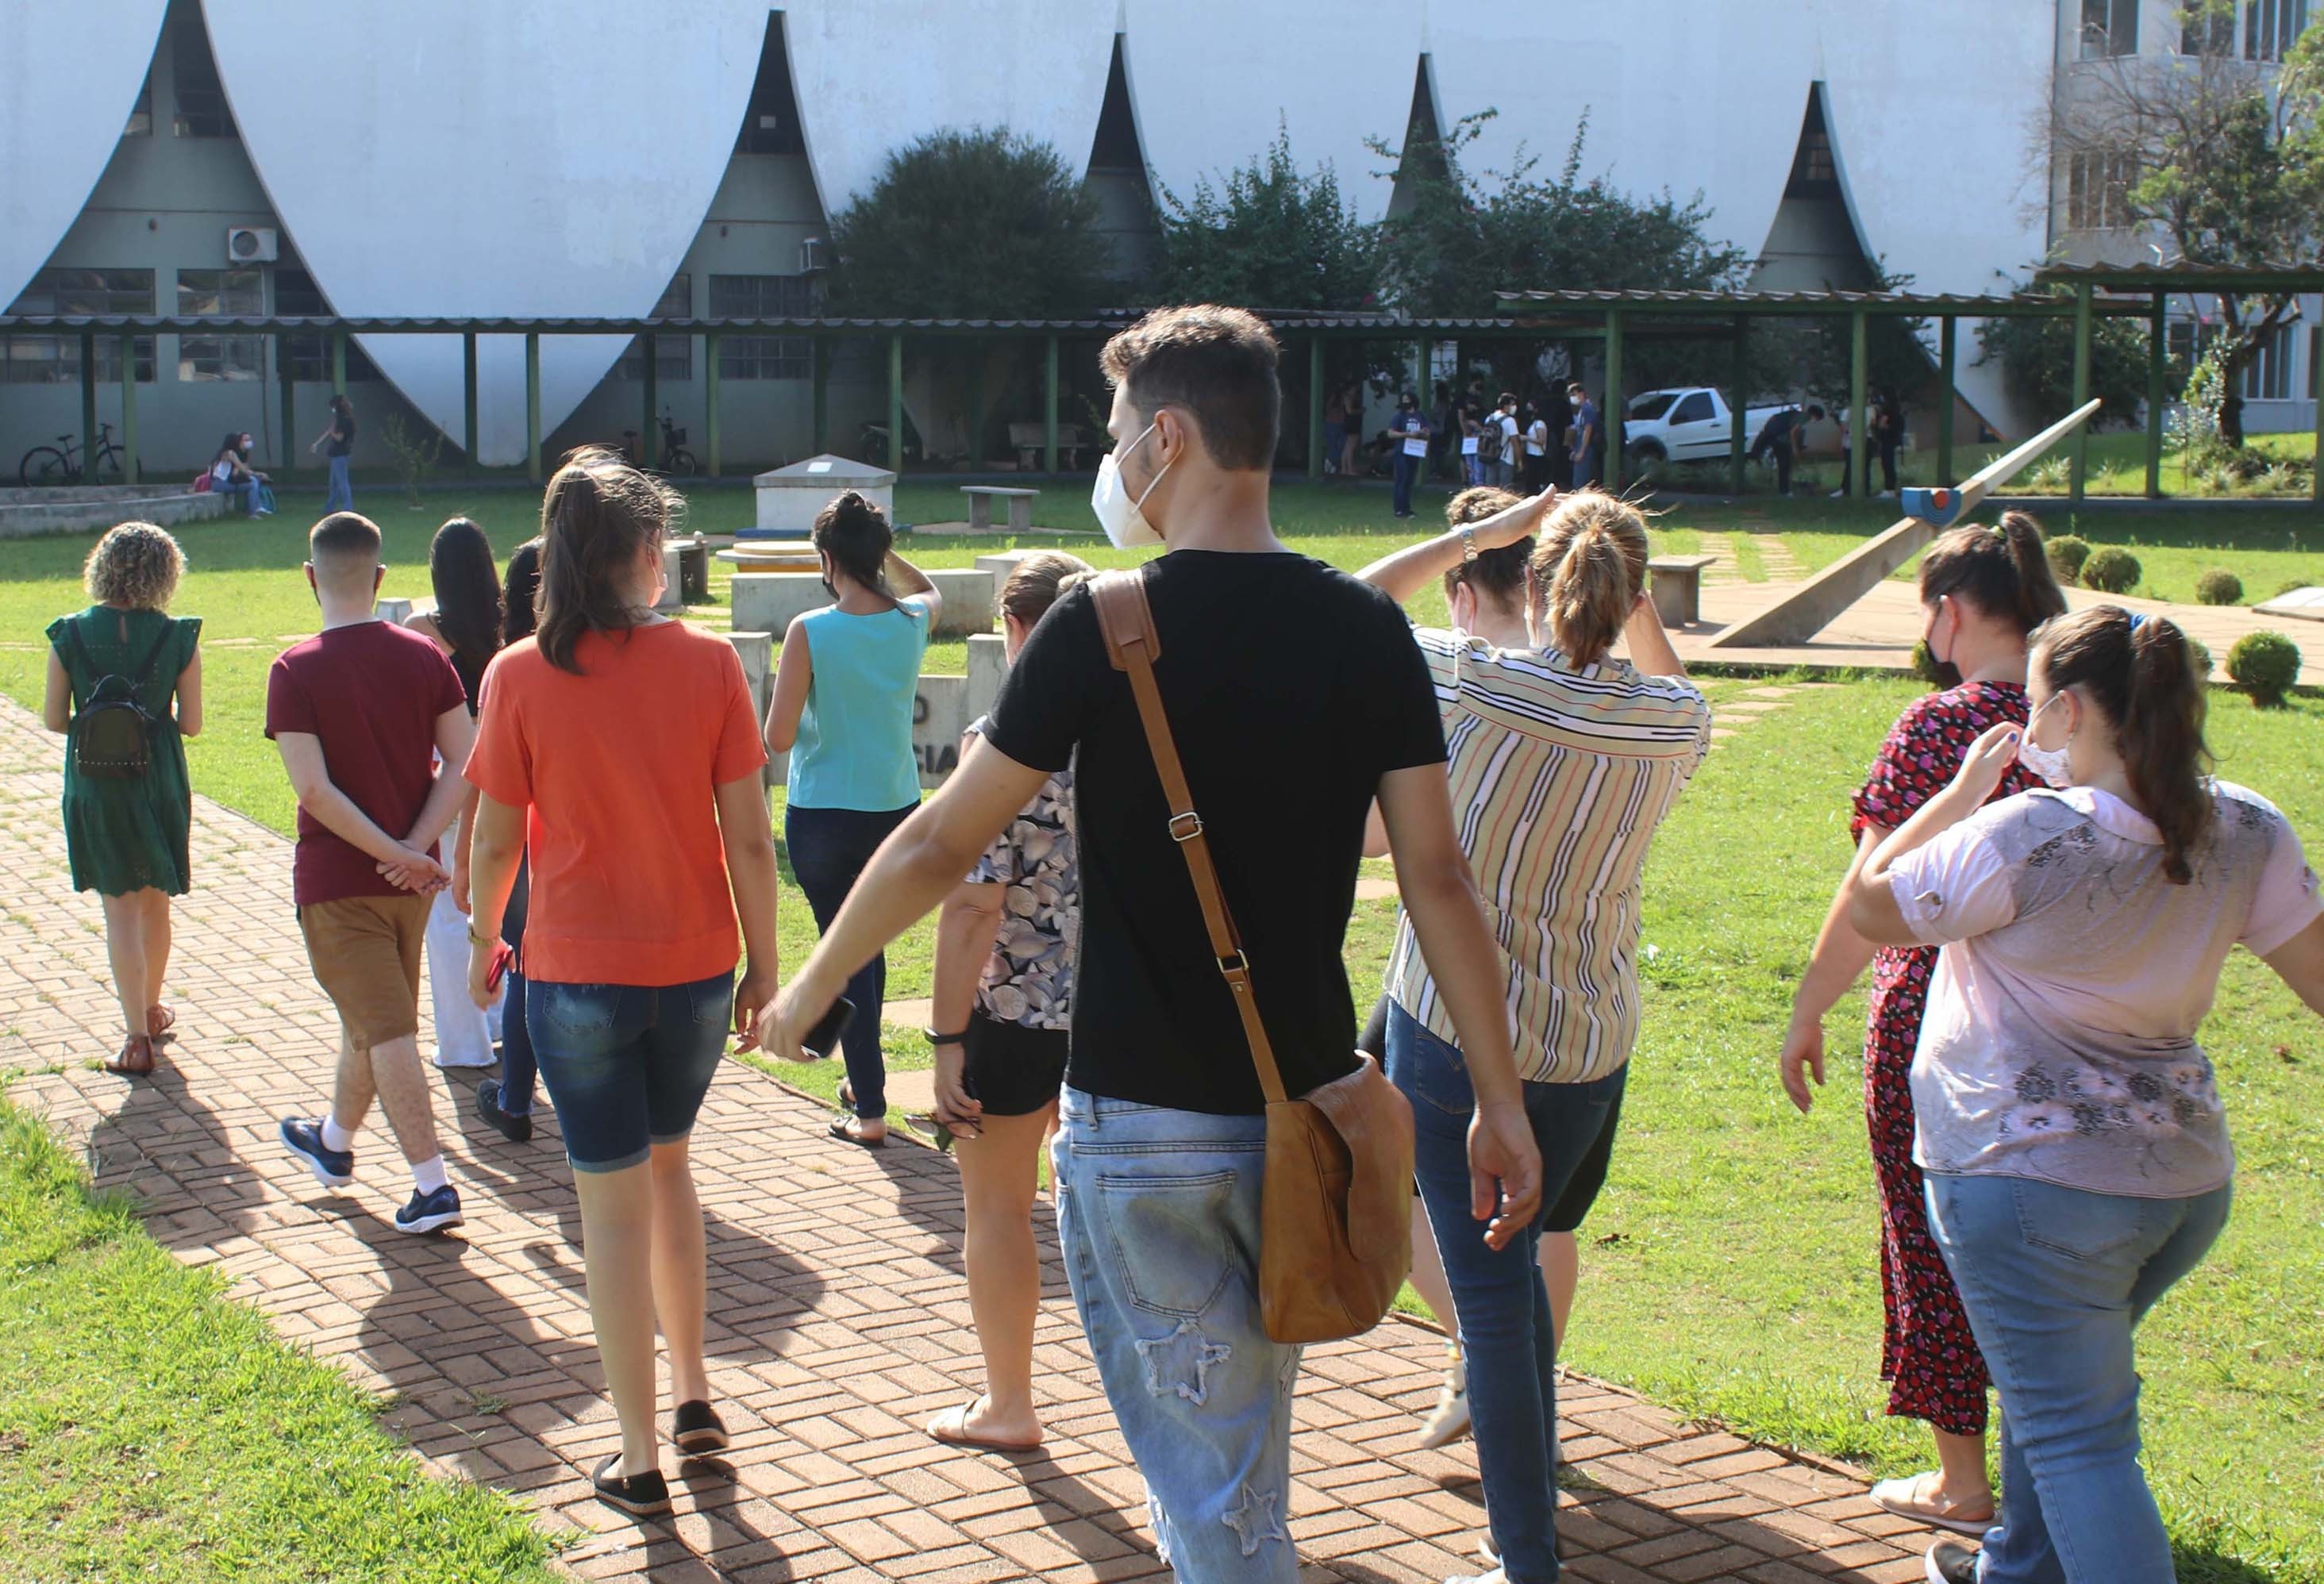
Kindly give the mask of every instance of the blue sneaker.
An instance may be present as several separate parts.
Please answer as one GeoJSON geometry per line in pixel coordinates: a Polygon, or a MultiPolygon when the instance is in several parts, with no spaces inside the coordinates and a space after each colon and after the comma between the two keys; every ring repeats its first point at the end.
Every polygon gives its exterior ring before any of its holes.
{"type": "Polygon", "coordinates": [[[413,1234],[426,1233],[461,1224],[463,1218],[459,1197],[456,1189],[448,1183],[431,1193],[422,1193],[415,1190],[410,1201],[392,1218],[398,1231],[413,1234]]]}
{"type": "Polygon", "coordinates": [[[346,1186],[353,1181],[354,1156],[351,1150],[331,1150],[322,1141],[323,1119],[287,1118],[281,1122],[280,1137],[286,1147],[307,1164],[318,1183],[331,1187],[346,1186]]]}

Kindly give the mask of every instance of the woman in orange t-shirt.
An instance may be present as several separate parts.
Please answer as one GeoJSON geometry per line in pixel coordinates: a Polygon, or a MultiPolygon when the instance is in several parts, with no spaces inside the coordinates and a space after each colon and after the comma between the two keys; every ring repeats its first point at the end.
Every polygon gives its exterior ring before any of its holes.
{"type": "Polygon", "coordinates": [[[539,630],[496,657],[485,675],[477,745],[466,773],[480,793],[472,859],[471,995],[488,1000],[502,922],[521,856],[530,856],[530,898],[523,940],[527,1025],[574,1170],[584,1229],[590,1309],[623,1441],[594,1475],[599,1498],[634,1515],[668,1510],[654,1420],[656,1319],[668,1343],[680,1454],[694,1457],[724,1449],[728,1436],[712,1404],[704,1359],[705,1229],[687,1158],[688,1137],[731,1029],[749,1046],[757,1008],[776,990],[776,861],[761,776],[765,761],[752,694],[732,646],[654,613],[662,587],[662,541],[678,502],[662,486],[607,452],[590,447],[559,469],[544,495],[539,630]],[[737,994],[737,914],[749,960],[737,994]]]}

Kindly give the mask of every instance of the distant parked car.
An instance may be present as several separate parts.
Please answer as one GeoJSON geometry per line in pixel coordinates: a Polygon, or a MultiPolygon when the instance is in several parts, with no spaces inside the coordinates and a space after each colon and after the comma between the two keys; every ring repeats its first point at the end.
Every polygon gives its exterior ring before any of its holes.
{"type": "MultiPolygon", "coordinates": [[[[1731,411],[1720,392],[1709,387],[1664,389],[1632,397],[1627,410],[1625,430],[1628,459],[1634,473],[1665,461],[1719,460],[1729,456],[1731,441],[1731,411]]],[[[1747,409],[1743,431],[1744,446],[1750,446],[1766,422],[1789,403],[1747,409]]]]}

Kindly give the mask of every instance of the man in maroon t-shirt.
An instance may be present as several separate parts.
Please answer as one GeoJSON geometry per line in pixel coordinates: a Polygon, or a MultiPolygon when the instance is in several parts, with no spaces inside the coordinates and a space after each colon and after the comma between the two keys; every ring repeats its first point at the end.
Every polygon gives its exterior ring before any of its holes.
{"type": "Polygon", "coordinates": [[[416,1044],[421,953],[431,894],[447,882],[435,844],[462,803],[464,769],[475,732],[461,684],[447,658],[423,636],[374,618],[383,541],[376,525],[352,511],[327,515],[312,530],[307,575],[322,611],[322,631],[277,657],[268,677],[266,734],[275,741],[300,801],[293,894],[315,976],[339,1012],[343,1036],[330,1114],[284,1119],[281,1137],[327,1187],[352,1181],[352,1140],[376,1095],[414,1175],[414,1194],[393,1220],[399,1230],[419,1234],[460,1222],[458,1193],[447,1182],[435,1135],[430,1091],[416,1044]]]}

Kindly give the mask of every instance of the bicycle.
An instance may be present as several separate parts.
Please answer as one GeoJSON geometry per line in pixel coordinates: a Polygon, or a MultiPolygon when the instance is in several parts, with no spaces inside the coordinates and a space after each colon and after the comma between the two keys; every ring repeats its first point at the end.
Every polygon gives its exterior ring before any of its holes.
{"type": "MultiPolygon", "coordinates": [[[[697,458],[685,446],[687,430],[675,427],[669,410],[666,409],[659,419],[661,437],[656,470],[667,475],[696,475],[702,471],[697,458]]],[[[633,466],[643,466],[638,445],[640,430],[625,428],[622,432],[621,454],[633,466]]]]}
{"type": "MultiPolygon", "coordinates": [[[[26,488],[78,484],[83,482],[82,471],[77,461],[78,447],[71,435],[60,435],[55,446],[35,446],[23,456],[19,467],[20,483],[26,488]]],[[[121,483],[124,472],[121,448],[114,442],[111,424],[99,425],[99,443],[96,456],[95,472],[98,483],[121,483]]]]}

